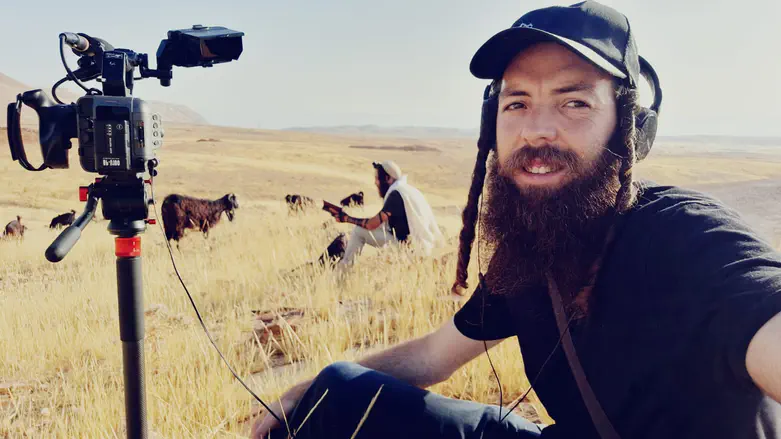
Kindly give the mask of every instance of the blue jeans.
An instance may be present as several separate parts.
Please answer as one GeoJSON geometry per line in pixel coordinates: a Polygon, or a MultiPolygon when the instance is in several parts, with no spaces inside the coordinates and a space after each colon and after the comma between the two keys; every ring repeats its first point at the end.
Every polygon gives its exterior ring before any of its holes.
{"type": "MultiPolygon", "coordinates": [[[[513,413],[500,423],[498,406],[488,405],[448,398],[416,387],[374,370],[349,362],[337,362],[323,369],[306,392],[288,420],[290,428],[300,428],[295,437],[300,439],[319,438],[350,439],[375,395],[382,385],[382,389],[355,439],[414,439],[418,438],[475,439],[502,439],[506,438],[523,439],[540,437],[540,428],[533,423],[513,413]],[[328,389],[328,393],[314,411],[310,411],[328,389]],[[306,423],[300,425],[307,416],[306,423]]],[[[283,427],[272,431],[271,439],[287,438],[287,433],[283,427]]],[[[503,408],[502,417],[508,412],[503,408]]]]}

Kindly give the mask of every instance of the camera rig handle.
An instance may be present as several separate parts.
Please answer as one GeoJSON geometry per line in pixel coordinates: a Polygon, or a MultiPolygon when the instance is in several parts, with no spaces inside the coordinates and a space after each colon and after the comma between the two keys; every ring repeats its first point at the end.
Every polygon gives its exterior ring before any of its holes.
{"type": "Polygon", "coordinates": [[[26,169],[32,171],[39,171],[49,168],[68,168],[68,151],[72,146],[70,139],[76,137],[76,127],[77,113],[75,105],[59,105],[54,101],[41,89],[35,89],[17,95],[17,102],[8,104],[7,123],[7,133],[12,159],[19,162],[26,169]],[[22,103],[35,110],[39,117],[39,137],[42,151],[45,151],[44,163],[38,168],[33,167],[28,161],[24,147],[21,131],[21,115],[22,103]]]}
{"type": "Polygon", "coordinates": [[[73,247],[79,239],[83,230],[90,222],[94,216],[98,205],[98,198],[95,193],[94,188],[92,184],[87,188],[87,203],[84,210],[80,216],[58,236],[46,250],[45,255],[47,260],[54,263],[62,260],[73,247]]]}

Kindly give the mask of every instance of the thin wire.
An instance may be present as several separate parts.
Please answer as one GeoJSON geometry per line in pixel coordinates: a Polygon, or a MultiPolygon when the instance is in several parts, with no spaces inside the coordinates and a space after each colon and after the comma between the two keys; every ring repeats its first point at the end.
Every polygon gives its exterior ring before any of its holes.
{"type": "MultiPolygon", "coordinates": [[[[216,344],[208,330],[187,287],[184,282],[178,270],[173,254],[172,248],[168,239],[163,239],[166,243],[175,272],[190,301],[199,321],[209,340],[233,375],[252,396],[282,425],[286,428],[289,436],[295,437],[295,434],[291,434],[289,426],[274,412],[270,408],[266,403],[251,390],[237,374],[228,362],[216,344]]],[[[161,231],[165,234],[162,223],[158,215],[156,202],[153,202],[155,217],[161,231]]],[[[154,201],[154,187],[153,185],[154,177],[150,171],[150,186],[152,198],[154,201]]]]}
{"type": "MultiPolygon", "coordinates": [[[[518,400],[508,410],[506,414],[502,417],[503,399],[503,391],[500,379],[491,359],[485,339],[483,340],[484,350],[488,359],[490,366],[498,384],[500,401],[499,406],[499,413],[500,423],[504,421],[513,411],[528,395],[533,389],[546,366],[562,342],[564,333],[562,333],[558,339],[557,343],[548,355],[532,381],[530,382],[530,386],[518,400]]],[[[480,220],[483,208],[484,188],[484,184],[480,196],[477,224],[477,249],[478,269],[481,285],[483,285],[482,265],[480,239],[480,220]]],[[[483,302],[481,310],[481,331],[483,328],[484,321],[483,319],[485,304],[485,295],[487,291],[481,289],[482,298],[483,302]]],[[[567,330],[576,315],[574,313],[569,318],[567,324],[567,330]]],[[[542,431],[536,423],[538,430],[542,431]]]]}
{"type": "MultiPolygon", "coordinates": [[[[487,291],[483,288],[484,284],[484,280],[482,272],[482,261],[480,247],[480,218],[483,207],[484,183],[481,192],[479,202],[476,228],[477,228],[476,236],[477,240],[477,256],[479,283],[482,298],[481,315],[481,332],[483,331],[484,325],[485,298],[487,291]]],[[[489,353],[487,342],[483,340],[484,351],[485,351],[489,364],[496,379],[499,391],[499,417],[502,418],[503,396],[503,389],[499,377],[489,353]]]]}
{"type": "MultiPolygon", "coordinates": [[[[525,399],[534,387],[542,372],[549,361],[560,345],[566,332],[566,329],[560,336],[556,344],[543,363],[534,378],[530,383],[530,387],[516,402],[513,406],[511,406],[507,414],[502,418],[500,418],[500,422],[503,422],[506,417],[510,415],[515,408],[525,399]]],[[[571,324],[574,319],[575,313],[573,313],[568,320],[566,328],[568,330],[571,324]]]]}
{"type": "Polygon", "coordinates": [[[625,159],[628,157],[625,157],[616,153],[613,151],[608,147],[602,147],[600,148],[606,151],[615,157],[621,159],[625,159]]]}

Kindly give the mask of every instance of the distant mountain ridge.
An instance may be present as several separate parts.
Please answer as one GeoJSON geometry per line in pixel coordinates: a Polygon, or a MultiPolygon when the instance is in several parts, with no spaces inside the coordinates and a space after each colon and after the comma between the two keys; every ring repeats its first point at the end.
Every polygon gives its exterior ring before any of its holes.
{"type": "MultiPolygon", "coordinates": [[[[379,125],[364,125],[312,126],[283,128],[283,130],[292,131],[353,136],[381,136],[405,138],[469,138],[476,139],[480,133],[477,128],[469,129],[442,127],[412,126],[380,126],[379,125]]],[[[763,136],[765,137],[753,136],[703,135],[674,135],[670,136],[657,136],[656,143],[672,143],[705,144],[727,146],[753,145],[758,146],[781,146],[781,137],[763,136]]]]}
{"type": "MultiPolygon", "coordinates": [[[[184,105],[151,100],[147,100],[154,110],[160,114],[164,123],[172,123],[202,125],[208,125],[208,121],[201,115],[195,111],[184,105]]],[[[9,103],[15,102],[17,94],[29,90],[41,88],[51,97],[51,87],[47,88],[30,86],[23,83],[0,72],[0,103],[3,115],[0,119],[0,126],[7,126],[7,121],[4,110],[9,103]]],[[[22,111],[22,124],[37,124],[37,116],[34,110],[26,106],[22,111]]],[[[58,90],[58,95],[63,102],[74,102],[81,96],[62,88],[58,90]]]]}
{"type": "Polygon", "coordinates": [[[686,143],[699,144],[722,145],[727,145],[732,146],[739,145],[750,146],[748,145],[761,146],[781,146],[781,137],[761,136],[740,136],[718,135],[679,135],[677,136],[661,136],[657,137],[657,141],[668,143],[686,143]]]}
{"type": "Polygon", "coordinates": [[[476,138],[478,134],[478,129],[464,129],[444,127],[408,126],[381,126],[368,124],[370,125],[350,125],[328,126],[294,127],[282,129],[286,131],[292,131],[327,134],[351,136],[376,136],[406,138],[476,138]]]}

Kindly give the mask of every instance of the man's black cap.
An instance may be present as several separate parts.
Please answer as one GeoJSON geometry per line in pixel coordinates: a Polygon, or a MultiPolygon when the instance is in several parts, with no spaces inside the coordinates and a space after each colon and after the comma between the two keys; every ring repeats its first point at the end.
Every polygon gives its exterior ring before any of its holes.
{"type": "Polygon", "coordinates": [[[472,59],[470,66],[471,73],[478,78],[487,79],[500,79],[511,60],[520,52],[534,43],[546,41],[557,42],[572,50],[605,71],[619,78],[628,79],[630,86],[638,87],[640,75],[640,69],[637,49],[627,17],[615,10],[598,2],[589,0],[566,7],[558,6],[543,8],[529,12],[516,21],[511,27],[496,34],[480,47],[472,59]]]}

